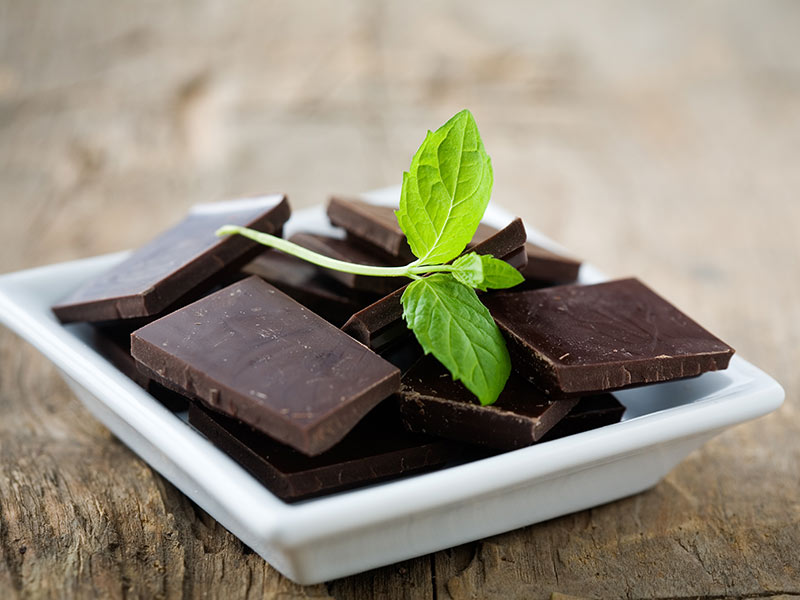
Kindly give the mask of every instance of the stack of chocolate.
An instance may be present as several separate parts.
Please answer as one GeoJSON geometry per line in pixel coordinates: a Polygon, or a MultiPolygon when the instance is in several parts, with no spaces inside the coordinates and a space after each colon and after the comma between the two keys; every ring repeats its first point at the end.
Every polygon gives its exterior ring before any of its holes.
{"type": "MultiPolygon", "coordinates": [[[[237,236],[216,238],[215,229],[230,222],[280,236],[291,211],[284,196],[271,196],[196,207],[185,219],[108,272],[88,282],[52,309],[61,322],[88,321],[95,325],[98,350],[152,394],[178,409],[188,406],[190,423],[286,501],[303,499],[561,437],[619,421],[624,409],[609,392],[725,368],[734,351],[634,278],[587,286],[576,284],[580,263],[529,243],[519,218],[500,230],[481,225],[467,250],[502,258],[524,273],[525,283],[512,290],[481,294],[507,340],[515,370],[496,404],[483,407],[431,357],[425,357],[402,320],[403,279],[356,276],[326,270],[237,236]]],[[[404,265],[414,259],[391,209],[354,200],[332,199],[327,210],[331,222],[345,231],[343,238],[299,233],[289,239],[316,252],[346,261],[386,266],[404,265]]]]}

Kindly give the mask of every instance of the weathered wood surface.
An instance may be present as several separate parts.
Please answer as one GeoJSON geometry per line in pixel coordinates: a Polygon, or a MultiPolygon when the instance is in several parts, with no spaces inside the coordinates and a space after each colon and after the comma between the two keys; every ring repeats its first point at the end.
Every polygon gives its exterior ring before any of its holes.
{"type": "Polygon", "coordinates": [[[688,458],[654,489],[627,500],[324,585],[303,588],[284,579],[144,464],[88,415],[42,356],[3,328],[0,337],[0,597],[126,597],[543,598],[571,596],[605,598],[800,597],[800,190],[800,4],[791,2],[429,3],[359,1],[254,3],[210,0],[198,3],[0,1],[0,5],[0,272],[136,246],[163,223],[175,221],[191,203],[265,190],[286,191],[298,207],[323,200],[328,192],[361,190],[397,182],[423,132],[465,105],[474,111],[496,168],[495,198],[612,275],[638,274],[784,384],[788,400],[776,414],[725,433],[688,458]]]}

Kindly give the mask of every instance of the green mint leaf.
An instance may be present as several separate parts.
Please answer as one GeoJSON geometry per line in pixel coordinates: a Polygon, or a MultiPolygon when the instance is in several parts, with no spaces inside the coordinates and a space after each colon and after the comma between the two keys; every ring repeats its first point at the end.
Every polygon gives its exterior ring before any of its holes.
{"type": "Polygon", "coordinates": [[[519,271],[504,261],[495,258],[490,255],[478,255],[475,251],[457,258],[452,264],[453,269],[451,273],[455,279],[467,286],[484,291],[488,289],[503,289],[515,286],[522,282],[524,278],[519,271]]]}
{"type": "Polygon", "coordinates": [[[493,181],[491,161],[485,150],[472,114],[467,110],[463,110],[434,132],[429,132],[413,158],[408,172],[404,173],[397,219],[419,264],[440,264],[448,262],[460,254],[472,238],[489,202],[493,181]]]}
{"type": "Polygon", "coordinates": [[[452,264],[453,270],[451,273],[456,280],[471,288],[479,288],[483,283],[485,276],[482,258],[476,252],[471,252],[456,259],[452,264]]]}
{"type": "Polygon", "coordinates": [[[426,354],[431,353],[449,370],[455,380],[460,380],[485,405],[493,403],[504,388],[511,369],[510,360],[504,339],[488,310],[479,300],[474,290],[455,280],[450,274],[438,273],[414,281],[406,288],[401,299],[406,322],[417,338],[426,354]]]}
{"type": "Polygon", "coordinates": [[[513,287],[523,282],[525,278],[519,271],[503,260],[497,259],[489,255],[481,255],[480,258],[482,262],[484,278],[481,285],[476,287],[483,291],[490,289],[504,289],[513,287]]]}

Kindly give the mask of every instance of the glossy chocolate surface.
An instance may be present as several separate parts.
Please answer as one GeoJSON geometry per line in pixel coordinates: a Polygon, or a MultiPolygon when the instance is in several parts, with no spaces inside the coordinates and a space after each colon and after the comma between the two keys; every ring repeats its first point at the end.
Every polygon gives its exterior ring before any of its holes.
{"type": "Polygon", "coordinates": [[[132,354],[144,369],[161,383],[202,401],[218,412],[237,418],[308,455],[319,454],[334,445],[375,405],[398,389],[400,376],[398,369],[271,285],[254,275],[137,330],[132,336],[132,354]]]}
{"type": "Polygon", "coordinates": [[[734,350],[636,279],[624,279],[593,285],[569,285],[530,291],[497,293],[485,296],[484,301],[507,339],[514,368],[548,394],[554,396],[581,395],[694,376],[702,373],[726,368],[734,350]]]}
{"type": "Polygon", "coordinates": [[[52,308],[61,322],[86,321],[95,322],[155,315],[165,309],[195,288],[250,252],[257,251],[258,244],[241,236],[215,237],[215,231],[224,224],[231,224],[251,227],[267,233],[278,233],[289,216],[290,209],[285,196],[276,195],[259,198],[195,206],[184,220],[132,253],[129,257],[108,271],[89,281],[52,308]]]}

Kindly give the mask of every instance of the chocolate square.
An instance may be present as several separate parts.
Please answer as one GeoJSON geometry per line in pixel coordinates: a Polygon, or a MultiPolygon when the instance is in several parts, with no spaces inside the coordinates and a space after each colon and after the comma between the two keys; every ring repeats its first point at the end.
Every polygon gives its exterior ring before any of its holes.
{"type": "Polygon", "coordinates": [[[400,373],[398,369],[326,321],[258,277],[253,276],[226,288],[137,330],[132,335],[132,355],[149,375],[164,385],[201,400],[218,412],[237,418],[308,455],[319,454],[334,445],[374,406],[399,388],[400,373]]]}
{"type": "Polygon", "coordinates": [[[195,206],[184,220],[135,251],[126,259],[109,270],[87,282],[51,309],[61,322],[87,321],[94,322],[156,315],[248,253],[258,251],[258,244],[241,236],[216,237],[214,231],[226,224],[246,226],[271,234],[278,233],[291,213],[285,196],[275,195],[256,198],[195,206]]]}
{"type": "Polygon", "coordinates": [[[486,295],[484,301],[508,342],[514,368],[547,394],[556,397],[583,395],[694,376],[707,372],[726,368],[734,350],[636,279],[623,279],[594,285],[567,285],[537,290],[486,295]]]}

